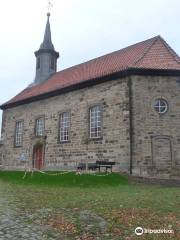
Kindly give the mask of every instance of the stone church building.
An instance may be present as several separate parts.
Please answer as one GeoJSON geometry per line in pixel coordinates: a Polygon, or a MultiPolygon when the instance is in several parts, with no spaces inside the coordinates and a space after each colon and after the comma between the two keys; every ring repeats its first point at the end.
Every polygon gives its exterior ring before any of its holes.
{"type": "Polygon", "coordinates": [[[76,169],[77,163],[92,163],[98,160],[115,162],[114,170],[121,171],[140,176],[173,178],[180,176],[180,58],[163,39],[159,36],[140,42],[117,51],[58,72],[56,71],[59,54],[55,49],[52,43],[49,19],[50,14],[48,14],[43,43],[35,53],[36,61],[36,73],[34,82],[9,101],[0,106],[3,111],[2,126],[2,142],[0,143],[1,165],[3,169],[22,169],[26,166],[47,170],[76,169]]]}

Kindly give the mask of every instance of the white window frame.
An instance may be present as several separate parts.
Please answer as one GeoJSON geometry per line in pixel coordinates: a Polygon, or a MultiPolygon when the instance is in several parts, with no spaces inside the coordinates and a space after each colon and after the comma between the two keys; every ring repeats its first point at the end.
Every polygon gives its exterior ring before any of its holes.
{"type": "Polygon", "coordinates": [[[17,147],[21,147],[23,143],[23,120],[19,120],[21,121],[17,121],[15,127],[15,146],[17,147]]]}
{"type": "Polygon", "coordinates": [[[67,142],[71,141],[70,140],[70,111],[68,111],[66,112],[60,113],[59,118],[59,139],[60,143],[67,142]]]}
{"type": "Polygon", "coordinates": [[[38,136],[43,136],[44,134],[45,126],[45,122],[44,117],[40,117],[36,119],[35,126],[35,135],[38,136]]]}
{"type": "Polygon", "coordinates": [[[167,112],[168,110],[168,105],[167,101],[161,98],[157,98],[159,99],[155,99],[154,106],[155,111],[159,113],[159,114],[163,114],[167,112]]]}
{"type": "Polygon", "coordinates": [[[89,113],[89,133],[90,139],[98,139],[102,137],[102,109],[101,105],[96,105],[91,107],[90,106],[89,113]]]}

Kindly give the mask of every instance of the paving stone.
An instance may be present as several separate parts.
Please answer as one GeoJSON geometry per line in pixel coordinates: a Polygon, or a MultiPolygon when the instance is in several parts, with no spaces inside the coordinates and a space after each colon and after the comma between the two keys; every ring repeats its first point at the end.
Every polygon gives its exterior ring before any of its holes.
{"type": "Polygon", "coordinates": [[[15,202],[12,195],[11,197],[9,193],[8,196],[5,195],[0,186],[0,240],[57,240],[62,239],[62,237],[51,229],[50,229],[46,226],[44,226],[40,224],[42,220],[43,219],[47,216],[48,216],[51,211],[51,209],[47,209],[43,208],[34,213],[30,213],[22,208],[22,204],[16,200],[15,202]],[[51,230],[52,232],[51,236],[47,236],[51,230]]]}

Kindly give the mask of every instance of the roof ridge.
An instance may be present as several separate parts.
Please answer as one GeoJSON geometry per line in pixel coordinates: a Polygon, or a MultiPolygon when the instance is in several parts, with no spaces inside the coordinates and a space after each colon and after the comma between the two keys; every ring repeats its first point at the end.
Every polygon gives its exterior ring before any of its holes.
{"type": "Polygon", "coordinates": [[[159,36],[159,35],[139,42],[136,42],[136,43],[120,49],[118,50],[113,51],[109,53],[101,55],[102,56],[96,57],[94,58],[78,64],[71,66],[61,70],[61,71],[56,72],[56,74],[61,73],[59,72],[65,71],[78,66],[85,64],[90,62],[101,58],[104,57],[108,56],[112,54],[120,52],[124,50],[135,46],[149,41],[154,39],[155,41],[159,36]]]}
{"type": "Polygon", "coordinates": [[[173,57],[175,61],[179,64],[180,64],[180,57],[179,56],[170,46],[161,36],[159,36],[162,41],[162,42],[166,48],[167,48],[169,52],[173,57]]]}
{"type": "MultiPolygon", "coordinates": [[[[152,43],[144,52],[139,58],[137,61],[135,61],[133,65],[135,65],[142,60],[152,47],[158,39],[159,38],[160,38],[159,34],[158,36],[154,37],[154,41],[152,43]]],[[[149,40],[151,40],[150,38],[149,40]]]]}
{"type": "Polygon", "coordinates": [[[110,74],[115,79],[120,76],[124,77],[127,74],[136,74],[138,73],[144,75],[154,74],[161,75],[176,76],[180,76],[180,66],[179,57],[159,35],[154,37],[131,45],[121,49],[90,60],[64,69],[54,74],[46,81],[37,85],[32,86],[26,88],[14,97],[4,104],[0,106],[0,108],[4,109],[9,106],[15,106],[17,103],[22,104],[28,101],[36,101],[42,98],[41,96],[49,97],[54,95],[49,93],[59,94],[59,90],[63,92],[73,90],[83,85],[83,87],[102,82],[110,79],[110,74]],[[127,71],[131,69],[136,71],[127,71]]]}

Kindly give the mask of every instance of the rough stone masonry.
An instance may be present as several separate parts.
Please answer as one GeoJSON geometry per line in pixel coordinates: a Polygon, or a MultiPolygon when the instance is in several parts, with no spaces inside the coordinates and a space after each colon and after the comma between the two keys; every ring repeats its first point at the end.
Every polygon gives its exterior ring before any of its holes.
{"type": "Polygon", "coordinates": [[[132,151],[132,170],[134,175],[145,176],[178,177],[180,166],[180,130],[179,128],[180,114],[179,93],[180,87],[177,81],[179,77],[164,77],[132,76],[131,79],[127,78],[117,79],[91,87],[50,98],[18,106],[4,111],[3,118],[3,128],[2,132],[4,140],[4,165],[17,168],[24,167],[24,162],[28,163],[28,166],[32,166],[33,145],[38,141],[42,141],[45,145],[44,150],[44,169],[54,170],[61,169],[75,169],[78,162],[95,162],[96,160],[115,161],[116,163],[115,170],[129,172],[130,164],[130,141],[129,80],[131,80],[132,96],[132,151]],[[89,138],[89,126],[88,122],[89,114],[89,106],[100,104],[103,110],[103,133],[101,139],[95,140],[89,138]],[[59,114],[65,111],[70,111],[71,117],[70,132],[70,141],[66,143],[60,143],[58,138],[59,126],[59,114]],[[23,147],[14,147],[14,140],[15,122],[22,118],[24,123],[23,147]],[[44,116],[45,120],[45,133],[46,139],[43,137],[35,137],[34,133],[35,121],[40,116],[44,116]],[[159,115],[154,108],[154,102],[157,97],[162,97],[168,101],[168,111],[163,115],[159,115]],[[25,159],[19,159],[23,155],[25,159]]]}
{"type": "Polygon", "coordinates": [[[9,101],[0,106],[3,111],[2,128],[2,144],[0,144],[0,164],[3,169],[21,169],[34,167],[39,169],[52,170],[76,169],[78,163],[93,163],[100,160],[105,161],[112,161],[116,163],[112,170],[144,177],[173,178],[180,178],[180,73],[180,58],[161,37],[157,36],[87,62],[56,72],[59,53],[55,49],[51,39],[50,14],[48,13],[43,42],[35,53],[36,61],[36,72],[34,82],[9,101]]]}

